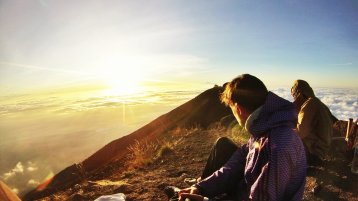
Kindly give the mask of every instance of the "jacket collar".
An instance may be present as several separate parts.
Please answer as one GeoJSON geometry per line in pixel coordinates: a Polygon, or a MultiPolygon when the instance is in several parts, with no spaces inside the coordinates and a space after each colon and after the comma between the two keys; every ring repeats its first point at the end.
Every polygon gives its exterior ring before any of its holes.
{"type": "Polygon", "coordinates": [[[258,118],[263,107],[264,106],[261,106],[255,110],[251,115],[250,114],[247,120],[246,119],[245,127],[246,131],[250,132],[250,128],[251,128],[255,120],[258,118]]]}

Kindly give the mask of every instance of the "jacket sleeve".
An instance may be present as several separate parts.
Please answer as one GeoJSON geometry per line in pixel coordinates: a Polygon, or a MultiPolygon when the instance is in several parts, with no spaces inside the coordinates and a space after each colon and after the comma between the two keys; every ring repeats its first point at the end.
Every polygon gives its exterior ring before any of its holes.
{"type": "MultiPolygon", "coordinates": [[[[290,182],[292,171],[295,171],[293,165],[295,160],[287,151],[283,150],[275,150],[271,155],[271,160],[266,164],[263,167],[260,175],[254,183],[249,190],[249,200],[256,200],[260,201],[263,200],[282,201],[287,199],[291,200],[294,195],[285,195],[289,186],[295,184],[290,182]]],[[[304,187],[304,181],[302,181],[303,185],[304,187]]]]}
{"type": "Polygon", "coordinates": [[[246,160],[247,152],[248,154],[248,150],[247,143],[241,147],[235,152],[224,166],[215,172],[210,176],[198,183],[196,185],[202,195],[209,197],[213,197],[221,194],[232,188],[235,188],[241,179],[243,178],[246,160]]]}
{"type": "Polygon", "coordinates": [[[315,107],[314,101],[311,99],[310,99],[306,101],[306,102],[302,107],[298,115],[298,120],[297,131],[301,139],[303,139],[308,136],[313,132],[312,130],[316,112],[317,107],[315,107]]]}

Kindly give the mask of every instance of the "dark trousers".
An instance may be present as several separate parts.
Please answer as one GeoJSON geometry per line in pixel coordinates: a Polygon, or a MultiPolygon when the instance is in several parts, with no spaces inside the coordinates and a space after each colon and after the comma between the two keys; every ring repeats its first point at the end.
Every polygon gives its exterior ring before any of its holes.
{"type": "Polygon", "coordinates": [[[213,148],[212,149],[201,177],[203,179],[209,176],[213,173],[221,168],[230,158],[233,154],[238,148],[238,147],[233,141],[226,137],[220,137],[216,142],[213,148]]]}
{"type": "MultiPolygon", "coordinates": [[[[212,149],[201,177],[203,179],[209,176],[222,167],[231,157],[239,148],[233,141],[225,137],[220,137],[216,142],[212,149]]],[[[237,185],[233,186],[227,188],[228,191],[224,195],[219,195],[212,200],[248,200],[247,193],[247,188],[243,178],[238,180],[237,185]]]]}

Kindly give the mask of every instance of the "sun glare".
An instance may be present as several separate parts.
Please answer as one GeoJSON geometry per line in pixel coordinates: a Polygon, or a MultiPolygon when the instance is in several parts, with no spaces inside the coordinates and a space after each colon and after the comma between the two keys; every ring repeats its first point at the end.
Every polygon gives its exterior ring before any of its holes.
{"type": "Polygon", "coordinates": [[[126,79],[120,78],[122,79],[116,78],[118,79],[107,80],[106,82],[109,88],[106,92],[110,95],[127,95],[139,93],[141,90],[141,88],[139,84],[136,80],[126,79]]]}
{"type": "Polygon", "coordinates": [[[107,71],[106,75],[103,76],[102,79],[105,83],[105,84],[108,88],[105,93],[108,95],[128,95],[135,94],[140,92],[144,89],[141,85],[141,84],[143,80],[143,76],[142,74],[129,69],[124,70],[126,71],[121,72],[117,72],[113,70],[109,71],[107,71]]]}

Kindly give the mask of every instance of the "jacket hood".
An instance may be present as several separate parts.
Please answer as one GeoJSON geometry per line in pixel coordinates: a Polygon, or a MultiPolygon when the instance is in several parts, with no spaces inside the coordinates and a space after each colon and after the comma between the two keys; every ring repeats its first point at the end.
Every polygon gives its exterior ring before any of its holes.
{"type": "Polygon", "coordinates": [[[315,97],[313,90],[308,83],[304,80],[296,80],[293,85],[291,89],[291,92],[295,99],[300,95],[300,94],[305,96],[306,98],[315,97]]]}
{"type": "Polygon", "coordinates": [[[297,120],[297,115],[296,110],[294,104],[282,98],[271,92],[269,92],[265,102],[259,109],[255,111],[248,117],[246,129],[254,136],[257,137],[262,134],[267,132],[273,128],[289,124],[295,127],[297,120]]]}

